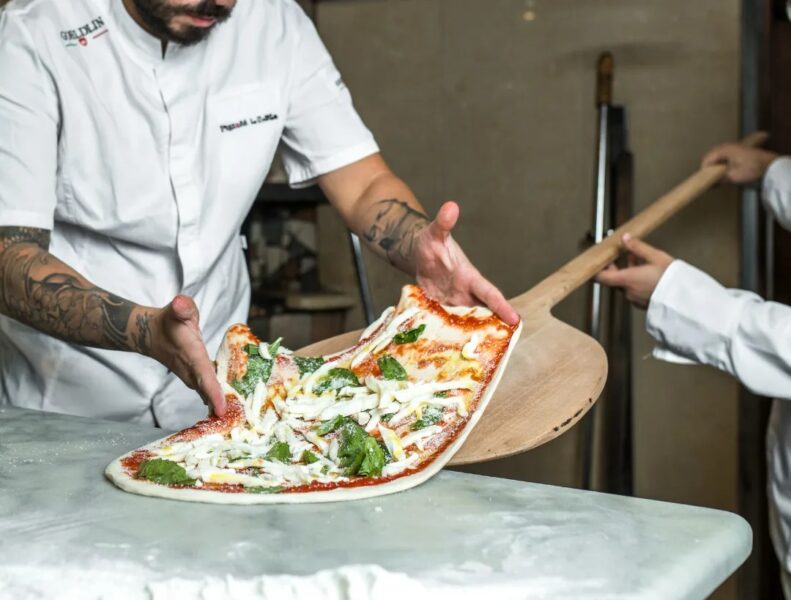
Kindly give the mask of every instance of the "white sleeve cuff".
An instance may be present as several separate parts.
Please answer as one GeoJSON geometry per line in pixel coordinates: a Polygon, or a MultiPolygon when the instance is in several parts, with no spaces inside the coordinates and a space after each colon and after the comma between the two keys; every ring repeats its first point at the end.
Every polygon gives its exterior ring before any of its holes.
{"type": "Polygon", "coordinates": [[[374,139],[364,142],[338,152],[327,158],[295,167],[293,161],[288,165],[289,183],[292,188],[302,188],[314,185],[318,177],[325,174],[342,168],[379,152],[379,148],[374,139]]]}
{"type": "Polygon", "coordinates": [[[51,231],[54,226],[54,216],[51,212],[46,214],[40,212],[3,208],[3,202],[0,197],[0,226],[5,227],[24,227],[48,230],[51,231]]]}
{"type": "Polygon", "coordinates": [[[773,161],[767,170],[762,185],[762,197],[765,208],[773,215],[784,228],[791,230],[791,157],[783,156],[773,161]]]}
{"type": "Polygon", "coordinates": [[[733,374],[734,368],[730,355],[730,344],[735,334],[744,306],[758,298],[753,293],[737,290],[728,290],[707,274],[680,260],[675,260],[668,268],[660,280],[650,300],[647,315],[647,330],[660,344],[664,352],[669,351],[679,357],[712,366],[733,374]]]}

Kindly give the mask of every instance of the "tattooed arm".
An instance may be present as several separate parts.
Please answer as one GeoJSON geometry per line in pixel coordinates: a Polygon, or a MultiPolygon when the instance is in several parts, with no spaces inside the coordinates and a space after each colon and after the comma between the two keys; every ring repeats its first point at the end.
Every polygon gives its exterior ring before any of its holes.
{"type": "Polygon", "coordinates": [[[46,230],[21,227],[0,227],[0,313],[54,337],[71,343],[100,348],[137,352],[158,360],[178,375],[186,384],[195,389],[221,414],[224,410],[224,401],[200,336],[197,310],[191,299],[179,295],[170,305],[160,309],[138,305],[99,288],[49,252],[50,233],[46,230]]]}
{"type": "Polygon", "coordinates": [[[432,221],[407,185],[390,170],[380,155],[376,154],[319,178],[319,185],[350,228],[364,239],[372,250],[400,269],[416,278],[418,284],[434,298],[451,305],[466,305],[485,304],[507,322],[517,324],[519,317],[497,288],[487,281],[471,263],[451,235],[459,216],[459,207],[453,202],[446,202],[432,221]]]}
{"type": "Polygon", "coordinates": [[[150,352],[150,320],[154,310],[141,307],[96,287],[48,252],[49,232],[44,230],[18,227],[0,227],[0,312],[36,329],[63,340],[89,346],[146,353],[150,352]]]}

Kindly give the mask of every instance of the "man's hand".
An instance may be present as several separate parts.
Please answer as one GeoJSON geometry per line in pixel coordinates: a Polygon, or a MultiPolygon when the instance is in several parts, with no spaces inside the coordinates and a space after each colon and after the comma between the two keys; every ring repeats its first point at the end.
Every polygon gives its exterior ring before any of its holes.
{"type": "Polygon", "coordinates": [[[440,209],[434,221],[420,231],[415,240],[415,263],[417,283],[432,297],[444,303],[452,305],[469,306],[480,304],[487,306],[507,323],[514,325],[519,322],[519,316],[496,287],[482,276],[469,260],[450,234],[459,219],[459,206],[453,202],[446,202],[440,209]]]}
{"type": "Polygon", "coordinates": [[[357,162],[319,177],[318,183],[329,200],[338,211],[348,227],[368,243],[370,249],[404,272],[415,276],[418,284],[436,299],[447,304],[471,306],[481,303],[487,306],[507,323],[514,325],[518,323],[519,317],[500,292],[475,269],[450,234],[458,219],[459,207],[451,202],[444,204],[434,221],[430,221],[423,208],[407,185],[393,173],[379,154],[374,154],[357,162]]]}
{"type": "Polygon", "coordinates": [[[726,143],[714,147],[705,154],[702,160],[702,167],[718,164],[725,164],[727,169],[724,181],[735,184],[742,185],[749,184],[761,180],[769,166],[778,156],[776,153],[746,146],[736,143],[726,143]]]}
{"type": "Polygon", "coordinates": [[[666,269],[675,260],[670,255],[638,239],[632,238],[630,234],[625,234],[622,239],[623,245],[630,253],[629,261],[631,266],[619,269],[615,265],[611,265],[596,277],[597,281],[606,286],[623,289],[627,299],[637,307],[643,309],[647,308],[651,297],[666,269]]]}
{"type": "Polygon", "coordinates": [[[150,346],[148,354],[164,365],[179,377],[185,384],[199,393],[203,400],[217,416],[224,416],[226,407],[225,399],[216,376],[213,364],[209,357],[202,338],[199,325],[199,315],[197,307],[190,297],[179,295],[169,305],[157,311],[150,321],[150,346]]]}

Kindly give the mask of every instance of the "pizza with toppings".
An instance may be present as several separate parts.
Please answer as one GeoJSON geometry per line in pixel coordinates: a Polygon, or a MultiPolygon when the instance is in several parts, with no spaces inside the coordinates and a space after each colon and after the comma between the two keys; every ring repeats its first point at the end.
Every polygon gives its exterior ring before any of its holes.
{"type": "Polygon", "coordinates": [[[332,501],[362,498],[396,492],[418,485],[439,471],[460,447],[481,416],[504,369],[522,326],[511,327],[484,308],[445,307],[428,297],[416,286],[405,286],[399,304],[386,310],[362,335],[356,346],[323,358],[297,356],[279,343],[262,343],[244,324],[230,327],[216,358],[217,374],[228,405],[224,417],[210,417],[189,428],[124,455],[107,466],[107,477],[125,491],[182,500],[240,504],[332,501]]]}

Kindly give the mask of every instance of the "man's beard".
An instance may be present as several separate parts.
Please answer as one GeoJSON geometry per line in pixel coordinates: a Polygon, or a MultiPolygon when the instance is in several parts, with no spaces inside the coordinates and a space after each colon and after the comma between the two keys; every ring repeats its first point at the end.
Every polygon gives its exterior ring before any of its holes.
{"type": "Polygon", "coordinates": [[[178,30],[173,29],[170,24],[175,17],[186,15],[203,18],[214,18],[217,25],[230,17],[233,7],[220,6],[213,0],[204,0],[197,5],[192,7],[176,6],[171,6],[168,0],[132,0],[141,19],[152,33],[164,40],[188,46],[204,40],[215,27],[206,27],[186,26],[178,30]]]}

